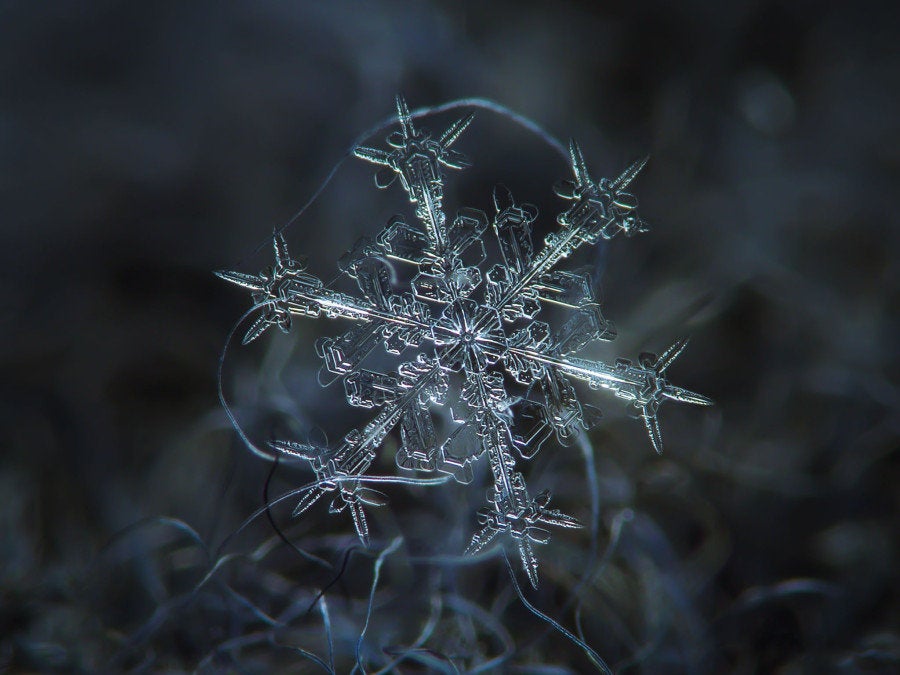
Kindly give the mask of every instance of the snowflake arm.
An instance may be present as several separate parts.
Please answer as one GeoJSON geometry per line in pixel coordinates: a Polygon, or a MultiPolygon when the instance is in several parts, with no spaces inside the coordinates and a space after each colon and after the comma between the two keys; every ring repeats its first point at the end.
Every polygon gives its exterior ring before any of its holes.
{"type": "Polygon", "coordinates": [[[435,142],[427,132],[415,130],[406,101],[400,94],[396,96],[396,105],[401,131],[388,137],[388,143],[394,150],[386,151],[362,146],[354,149],[354,153],[357,157],[383,166],[376,175],[376,185],[380,188],[389,187],[398,176],[411,201],[417,205],[416,215],[425,223],[431,250],[440,257],[447,245],[445,226],[446,217],[442,210],[443,190],[441,166],[458,169],[465,168],[472,165],[465,156],[450,147],[469,125],[474,117],[473,113],[454,123],[435,142]]]}
{"type": "Polygon", "coordinates": [[[702,406],[712,405],[713,401],[707,397],[670,384],[663,376],[665,371],[683,350],[689,341],[685,339],[677,341],[659,356],[651,353],[641,353],[638,365],[626,359],[617,359],[613,367],[603,362],[576,358],[560,358],[552,354],[519,347],[509,347],[510,353],[523,360],[555,370],[587,383],[591,389],[605,389],[611,391],[615,396],[632,402],[633,406],[639,410],[647,428],[653,445],[657,452],[662,453],[662,443],[657,420],[657,410],[661,402],[667,399],[702,406]]]}

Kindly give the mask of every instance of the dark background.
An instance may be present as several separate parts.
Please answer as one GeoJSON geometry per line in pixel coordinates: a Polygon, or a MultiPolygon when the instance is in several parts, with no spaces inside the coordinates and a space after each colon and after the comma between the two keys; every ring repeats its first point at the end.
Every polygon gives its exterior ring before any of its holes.
{"type": "MultiPolygon", "coordinates": [[[[418,108],[470,96],[489,97],[531,118],[560,138],[578,137],[595,175],[613,175],[643,153],[653,158],[634,188],[652,232],[597,253],[606,311],[622,335],[609,353],[632,357],[689,332],[694,341],[672,372],[675,381],[717,399],[712,411],[666,407],[661,414],[668,453],[658,458],[615,400],[599,399],[609,422],[592,436],[601,485],[599,551],[605,550],[625,508],[635,515],[609,558],[610,573],[584,593],[584,638],[623,672],[895,672],[900,665],[900,555],[898,295],[900,132],[898,29],[894,13],[875,3],[798,2],[558,3],[553,8],[515,3],[49,2],[0,2],[0,396],[3,434],[0,497],[0,672],[147,671],[233,668],[237,672],[303,671],[312,665],[295,652],[265,644],[235,652],[215,646],[260,630],[230,589],[274,613],[279,596],[305,600],[332,575],[305,569],[285,545],[272,558],[228,570],[232,584],[184,597],[206,570],[183,530],[154,520],[109,541],[141,518],[178,517],[214,546],[260,504],[268,467],[243,451],[217,402],[216,369],[220,349],[248,299],[210,274],[225,266],[254,271],[270,260],[253,249],[305,202],[357,135],[390,115],[396,91],[418,108]]],[[[235,353],[226,366],[226,387],[262,438],[287,417],[356,421],[343,405],[334,409],[309,386],[311,338],[334,328],[301,324],[294,363],[290,337],[235,353]]],[[[458,145],[477,165],[456,180],[464,203],[487,209],[492,183],[502,180],[551,219],[559,207],[548,189],[567,169],[547,147],[496,114],[482,112],[458,145]]],[[[342,250],[406,205],[400,190],[376,193],[367,166],[347,163],[316,204],[286,234],[293,251],[309,254],[314,271],[327,278],[342,250]]],[[[500,560],[473,567],[433,598],[460,594],[497,616],[519,646],[506,668],[542,663],[584,673],[590,662],[560,635],[551,635],[516,603],[500,560]]],[[[573,631],[577,622],[566,599],[584,568],[589,535],[562,536],[539,552],[546,574],[534,602],[573,631]]],[[[373,560],[358,552],[333,598],[339,672],[349,670],[373,560]]],[[[561,497],[568,511],[589,518],[577,451],[542,451],[537,482],[572,481],[561,497]]],[[[296,537],[338,567],[352,541],[346,516],[328,517],[323,506],[296,537]]],[[[428,615],[387,602],[375,616],[394,644],[410,644],[428,615]]],[[[418,510],[440,487],[405,498],[400,487],[388,489],[400,522],[440,532],[440,517],[418,510]]],[[[318,615],[292,642],[323,655],[318,615]]],[[[261,518],[238,550],[250,551],[273,532],[261,518]]],[[[284,472],[272,482],[273,495],[303,483],[307,474],[284,472]]],[[[471,532],[482,488],[454,517],[471,532]]],[[[410,582],[396,569],[379,586],[387,596],[410,582]]],[[[454,117],[424,123],[437,130],[454,117]]],[[[484,654],[499,651],[483,637],[484,654]]],[[[289,508],[276,518],[288,528],[289,508]]]]}

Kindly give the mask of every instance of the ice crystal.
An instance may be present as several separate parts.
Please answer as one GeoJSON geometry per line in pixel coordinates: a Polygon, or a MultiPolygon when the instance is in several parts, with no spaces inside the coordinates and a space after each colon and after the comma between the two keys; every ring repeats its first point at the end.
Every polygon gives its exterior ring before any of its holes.
{"type": "Polygon", "coordinates": [[[557,218],[558,227],[536,248],[531,232],[539,213],[534,206],[516,203],[506,188],[495,188],[493,219],[477,209],[462,208],[449,223],[443,204],[444,168],[463,169],[471,162],[452,146],[472,121],[473,114],[458,120],[436,139],[415,125],[403,97],[396,98],[400,129],[387,137],[388,148],[356,147],[353,154],[380,167],[374,177],[378,188],[387,188],[398,179],[415,207],[415,222],[396,215],[375,238],[361,238],[339,261],[340,270],[357,281],[358,296],[331,289],[290,255],[282,234],[274,234],[275,266],[255,276],[235,271],[217,272],[220,277],[250,290],[262,311],[243,338],[245,345],[273,325],[288,333],[294,316],[340,318],[355,324],[341,336],[319,340],[315,348],[326,370],[342,380],[349,405],[381,409],[367,425],[350,431],[334,448],[293,440],[275,440],[269,445],[281,455],[308,460],[318,479],[317,487],[305,493],[293,512],[299,516],[327,493],[333,493],[330,512],[348,511],[361,541],[368,543],[369,532],[364,507],[384,504],[381,494],[362,486],[358,479],[369,469],[387,435],[399,426],[400,445],[395,460],[401,470],[448,473],[463,484],[473,481],[472,464],[486,454],[494,482],[466,553],[476,554],[504,534],[513,539],[532,586],[538,586],[538,566],[532,544],[549,542],[551,526],[577,529],[580,521],[549,506],[549,490],[531,497],[516,459],[531,459],[551,434],[564,445],[599,421],[600,411],[578,399],[573,379],[626,400],[636,409],[657,452],[663,451],[656,410],[665,399],[709,406],[710,399],[670,384],[664,374],[686,345],[680,340],[658,355],[643,352],[636,363],[621,358],[611,364],[574,356],[591,341],[615,339],[615,328],[603,317],[587,272],[558,270],[558,264],[584,245],[648,231],[638,215],[636,198],[626,190],[647,160],[636,162],[615,179],[592,180],[577,142],[569,142],[573,178],[560,181],[553,189],[570,204],[557,218]],[[388,353],[401,357],[396,372],[378,372],[361,366],[380,342],[388,353]],[[455,382],[461,383],[453,402],[452,428],[442,441],[436,431],[432,407],[447,405],[455,382]],[[557,329],[536,318],[546,302],[565,309],[570,315],[557,329]],[[392,264],[412,265],[410,289],[396,290],[392,264]],[[485,270],[487,230],[493,234],[502,260],[485,270]],[[518,397],[507,393],[513,383],[527,393],[518,397]]]}

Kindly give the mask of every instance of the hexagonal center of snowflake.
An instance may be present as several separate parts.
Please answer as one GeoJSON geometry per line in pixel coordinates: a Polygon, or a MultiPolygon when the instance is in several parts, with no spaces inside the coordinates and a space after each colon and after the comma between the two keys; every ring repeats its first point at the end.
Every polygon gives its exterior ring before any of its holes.
{"type": "Polygon", "coordinates": [[[498,311],[491,307],[483,307],[470,298],[459,298],[447,305],[438,321],[432,326],[432,335],[441,365],[449,370],[458,371],[464,368],[481,371],[497,362],[503,355],[506,349],[506,338],[498,311]]]}

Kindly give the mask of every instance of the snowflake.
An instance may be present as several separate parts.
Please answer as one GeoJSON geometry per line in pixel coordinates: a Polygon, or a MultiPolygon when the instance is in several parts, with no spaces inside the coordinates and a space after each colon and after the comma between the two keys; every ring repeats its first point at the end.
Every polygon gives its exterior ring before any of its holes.
{"type": "Polygon", "coordinates": [[[636,197],[625,191],[647,160],[635,163],[614,180],[593,180],[575,140],[569,146],[574,178],[557,183],[555,193],[571,203],[557,218],[558,226],[537,250],[531,237],[538,210],[529,204],[516,204],[506,188],[495,188],[493,220],[477,209],[461,208],[449,225],[443,206],[444,170],[470,167],[469,159],[451,147],[475,117],[471,114],[455,122],[437,139],[414,125],[405,100],[396,98],[400,129],[387,137],[388,150],[357,146],[353,154],[380,167],[374,178],[378,188],[388,188],[397,178],[415,207],[416,223],[396,215],[374,239],[362,238],[339,261],[340,270],[356,280],[360,296],[332,290],[290,255],[281,233],[274,234],[275,266],[255,276],[235,271],[216,272],[221,278],[247,288],[262,311],[242,340],[246,345],[274,325],[288,333],[293,316],[340,318],[356,324],[341,336],[320,340],[315,347],[327,370],[342,380],[349,405],[381,409],[369,423],[346,434],[336,447],[322,447],[309,442],[279,440],[269,443],[279,454],[308,461],[319,480],[316,488],[305,493],[293,513],[297,517],[327,493],[335,493],[329,511],[349,511],[359,538],[368,545],[368,527],[363,505],[383,505],[382,495],[360,484],[388,434],[399,425],[400,445],[395,459],[399,469],[450,474],[462,484],[473,481],[472,464],[486,454],[494,483],[466,553],[477,553],[505,534],[513,539],[532,586],[538,587],[538,566],[532,545],[550,541],[549,527],[581,528],[577,519],[549,507],[549,490],[530,497],[523,474],[516,470],[517,458],[530,459],[550,436],[567,445],[601,418],[599,410],[578,400],[573,379],[626,400],[639,412],[656,452],[663,451],[656,410],[665,399],[710,406],[709,398],[669,384],[664,373],[687,344],[680,339],[660,355],[641,353],[637,363],[618,358],[613,364],[573,356],[593,340],[613,340],[617,332],[602,315],[587,271],[556,270],[557,264],[584,245],[647,231],[637,214],[636,197]],[[439,442],[431,408],[447,405],[451,381],[461,383],[452,411],[452,431],[439,442]],[[380,372],[360,367],[379,342],[390,355],[405,355],[394,372],[380,372]],[[565,309],[570,316],[557,330],[536,318],[546,302],[565,309]],[[502,260],[482,273],[486,252],[483,239],[490,228],[502,260]],[[394,263],[411,266],[410,289],[398,293],[393,284],[394,263]],[[526,394],[511,397],[508,386],[519,386],[526,394]]]}

